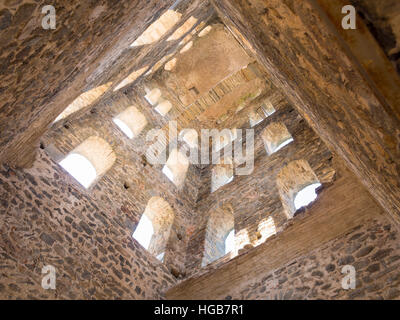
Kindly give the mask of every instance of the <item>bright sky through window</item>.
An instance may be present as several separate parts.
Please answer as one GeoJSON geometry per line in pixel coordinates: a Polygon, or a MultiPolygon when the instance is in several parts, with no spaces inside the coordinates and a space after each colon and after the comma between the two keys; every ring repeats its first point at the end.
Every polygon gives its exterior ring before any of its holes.
{"type": "Polygon", "coordinates": [[[126,135],[131,139],[135,136],[134,135],[132,131],[127,124],[126,124],[122,121],[116,118],[112,120],[124,133],[126,135]]]}
{"type": "Polygon", "coordinates": [[[235,246],[235,233],[233,229],[228,235],[225,241],[225,254],[227,254],[233,251],[235,246]]]}
{"type": "Polygon", "coordinates": [[[66,170],[82,185],[87,188],[93,183],[97,176],[96,170],[95,169],[91,162],[81,155],[76,153],[72,153],[59,163],[66,170]]]}
{"type": "Polygon", "coordinates": [[[154,231],[152,223],[148,217],[144,214],[141,219],[134,233],[133,232],[133,236],[146,250],[149,249],[150,244],[154,231]]]}
{"type": "Polygon", "coordinates": [[[163,262],[164,260],[165,252],[163,252],[156,257],[159,261],[163,262]]]}
{"type": "Polygon", "coordinates": [[[315,191],[317,188],[321,186],[321,184],[319,183],[315,183],[313,184],[308,186],[303,189],[299,192],[297,194],[294,201],[295,208],[298,209],[304,206],[306,206],[317,198],[317,195],[315,191]]]}
{"type": "Polygon", "coordinates": [[[283,148],[287,145],[294,141],[293,138],[291,138],[287,140],[280,144],[274,151],[275,152],[276,152],[283,148]]]}
{"type": "Polygon", "coordinates": [[[174,182],[174,175],[168,166],[164,166],[162,170],[163,173],[167,176],[170,181],[174,182]]]}

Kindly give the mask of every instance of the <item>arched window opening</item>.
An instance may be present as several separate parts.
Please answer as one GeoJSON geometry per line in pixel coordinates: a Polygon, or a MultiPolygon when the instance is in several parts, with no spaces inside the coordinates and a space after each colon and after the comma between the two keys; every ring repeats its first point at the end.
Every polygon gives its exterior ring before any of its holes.
{"type": "Polygon", "coordinates": [[[114,122],[126,136],[131,139],[139,135],[146,126],[148,122],[145,116],[136,108],[132,106],[128,108],[121,113],[113,119],[114,122]]]}
{"type": "Polygon", "coordinates": [[[233,181],[234,177],[233,166],[231,165],[217,165],[212,169],[211,190],[212,193],[216,191],[220,188],[227,184],[228,184],[233,181]]]}
{"type": "Polygon", "coordinates": [[[227,254],[235,250],[234,218],[232,213],[228,210],[219,209],[211,214],[207,224],[205,237],[204,250],[204,254],[202,262],[202,266],[205,266],[212,262],[217,260],[223,257],[227,254]]]}
{"type": "Polygon", "coordinates": [[[164,260],[165,252],[163,252],[156,257],[156,258],[162,262],[164,262],[164,260]]]}
{"type": "Polygon", "coordinates": [[[251,244],[249,233],[247,229],[242,229],[238,231],[236,235],[236,254],[240,252],[239,251],[245,248],[252,247],[252,242],[251,244]]]}
{"type": "Polygon", "coordinates": [[[314,183],[304,188],[300,191],[297,194],[294,200],[294,204],[296,209],[300,209],[302,207],[306,206],[315,200],[317,197],[316,189],[320,187],[322,185],[319,183],[314,183]]]}
{"type": "Polygon", "coordinates": [[[80,154],[73,153],[69,155],[59,163],[66,170],[82,185],[87,188],[94,182],[97,176],[96,170],[90,161],[80,154]]]}
{"type": "Polygon", "coordinates": [[[291,135],[284,124],[276,122],[277,123],[272,123],[266,127],[262,133],[262,137],[266,150],[269,155],[273,154],[292,142],[294,141],[291,135]]]}
{"type": "Polygon", "coordinates": [[[164,116],[172,109],[172,105],[170,101],[166,100],[165,100],[161,102],[160,102],[155,109],[160,115],[164,116]]]}
{"type": "Polygon", "coordinates": [[[286,214],[289,219],[292,218],[296,211],[300,208],[307,205],[316,199],[316,195],[315,191],[321,184],[316,175],[306,160],[297,160],[289,163],[289,164],[282,168],[277,177],[277,185],[284,209],[286,214]]]}
{"type": "Polygon", "coordinates": [[[163,262],[175,215],[173,210],[169,204],[163,199],[159,197],[152,197],[149,201],[143,214],[132,236],[147,250],[159,260],[163,262]]]}
{"type": "Polygon", "coordinates": [[[92,136],[86,140],[66,156],[59,164],[77,180],[80,184],[86,188],[89,188],[94,182],[105,174],[112,166],[116,160],[116,156],[111,147],[106,141],[96,136],[92,136]]]}
{"type": "Polygon", "coordinates": [[[54,123],[66,118],[72,114],[84,108],[89,106],[102,96],[111,86],[112,82],[103,85],[95,88],[83,93],[77,98],[55,119],[54,123]]]}
{"type": "Polygon", "coordinates": [[[168,178],[171,181],[179,188],[183,186],[186,176],[187,171],[189,167],[189,162],[188,158],[177,149],[173,149],[167,161],[167,162],[162,171],[168,178]]]}
{"type": "Polygon", "coordinates": [[[249,118],[250,126],[253,127],[260,123],[275,112],[275,110],[272,104],[269,100],[266,100],[261,106],[261,107],[256,110],[252,110],[249,114],[249,118]]]}
{"type": "Polygon", "coordinates": [[[153,106],[157,105],[160,100],[162,93],[160,89],[156,88],[154,88],[146,94],[145,99],[153,106]]]}
{"type": "Polygon", "coordinates": [[[156,21],[152,24],[143,32],[141,36],[134,41],[131,45],[131,47],[134,47],[151,44],[161,39],[161,37],[165,35],[171,28],[177,24],[180,19],[182,14],[173,10],[168,10],[156,21]]]}
{"type": "Polygon", "coordinates": [[[145,249],[149,249],[150,244],[154,233],[154,230],[153,225],[150,219],[145,215],[143,215],[134,233],[133,232],[133,236],[145,249]]]}
{"type": "Polygon", "coordinates": [[[265,100],[261,107],[258,111],[260,113],[264,113],[265,117],[271,116],[276,111],[274,107],[273,106],[272,102],[268,99],[266,100],[265,100]]]}
{"type": "Polygon", "coordinates": [[[255,111],[251,111],[249,114],[249,118],[250,126],[253,127],[260,123],[265,119],[260,113],[255,111]]]}
{"type": "Polygon", "coordinates": [[[274,152],[276,152],[283,148],[287,145],[294,141],[293,138],[289,138],[289,136],[287,139],[283,141],[275,148],[274,152]]]}
{"type": "Polygon", "coordinates": [[[227,236],[225,240],[225,254],[227,254],[233,252],[235,248],[235,233],[234,229],[232,229],[227,236]]]}

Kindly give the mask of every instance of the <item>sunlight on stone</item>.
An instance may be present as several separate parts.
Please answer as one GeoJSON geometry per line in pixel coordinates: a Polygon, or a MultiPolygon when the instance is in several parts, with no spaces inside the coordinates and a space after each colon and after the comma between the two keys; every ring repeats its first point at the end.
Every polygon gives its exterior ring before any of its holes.
{"type": "Polygon", "coordinates": [[[235,241],[235,254],[239,254],[237,253],[246,246],[250,244],[251,244],[250,238],[247,229],[242,229],[236,234],[235,241]]]}
{"type": "Polygon", "coordinates": [[[260,238],[258,242],[259,244],[263,243],[267,239],[273,235],[275,235],[277,231],[276,232],[276,227],[273,219],[271,216],[266,219],[264,219],[260,222],[258,227],[258,231],[260,238]]]}
{"type": "Polygon", "coordinates": [[[174,182],[174,175],[170,168],[168,166],[164,166],[163,170],[162,171],[167,177],[170,181],[174,182]]]}
{"type": "Polygon", "coordinates": [[[217,165],[212,170],[211,193],[215,192],[216,191],[220,188],[227,184],[228,184],[233,181],[234,177],[233,169],[231,166],[227,166],[217,165]]]}
{"type": "Polygon", "coordinates": [[[192,35],[190,34],[188,35],[179,42],[179,46],[182,46],[187,43],[192,39],[192,35]]]}
{"type": "Polygon", "coordinates": [[[148,122],[145,116],[144,116],[136,107],[132,106],[126,109],[113,119],[113,122],[131,139],[139,135],[146,126],[148,122]]]}
{"type": "Polygon", "coordinates": [[[169,31],[173,26],[177,24],[180,19],[182,14],[171,10],[166,11],[160,18],[146,29],[141,36],[132,43],[130,47],[136,47],[138,46],[151,44],[157,41],[169,31]]]}
{"type": "Polygon", "coordinates": [[[196,18],[192,17],[191,17],[180,27],[169,37],[167,41],[170,41],[177,40],[183,36],[186,33],[196,24],[198,20],[196,18]]]}
{"type": "Polygon", "coordinates": [[[93,183],[97,176],[96,170],[90,161],[80,154],[73,153],[69,155],[64,159],[59,164],[67,171],[82,185],[87,188],[93,183]]]}
{"type": "Polygon", "coordinates": [[[171,54],[166,55],[161,59],[153,66],[152,70],[155,72],[162,66],[166,63],[165,62],[169,60],[174,54],[175,53],[171,53],[171,54]]]}
{"type": "Polygon", "coordinates": [[[145,97],[145,98],[150,104],[154,106],[155,105],[159,102],[159,98],[160,99],[162,94],[160,89],[156,88],[154,88],[154,89],[147,93],[145,97]]]}
{"type": "Polygon", "coordinates": [[[183,47],[180,51],[181,55],[182,54],[188,51],[192,48],[193,44],[193,41],[191,41],[183,47]]]}
{"type": "Polygon", "coordinates": [[[208,26],[204,28],[198,35],[199,37],[203,37],[207,35],[211,30],[213,28],[210,26],[208,26]]]}
{"type": "Polygon", "coordinates": [[[138,78],[147,70],[148,66],[147,66],[133,72],[126,78],[116,87],[115,87],[113,91],[117,91],[122,88],[128,85],[133,82],[138,78]]]}
{"type": "Polygon", "coordinates": [[[84,108],[90,105],[94,102],[101,96],[111,87],[112,83],[113,82],[109,82],[109,83],[103,85],[95,88],[83,93],[77,98],[58,116],[53,123],[57,122],[67,117],[83,108],[84,108]]]}
{"type": "Polygon", "coordinates": [[[166,100],[159,103],[155,109],[160,115],[164,116],[172,109],[172,105],[170,101],[166,100]]]}
{"type": "Polygon", "coordinates": [[[174,69],[173,68],[176,66],[177,60],[177,58],[174,58],[172,59],[168,62],[166,63],[164,68],[166,71],[170,71],[174,69]]]}
{"type": "Polygon", "coordinates": [[[189,162],[188,158],[177,149],[173,149],[168,159],[166,164],[163,168],[162,172],[178,187],[182,186],[185,180],[187,171],[189,167],[189,162]]]}

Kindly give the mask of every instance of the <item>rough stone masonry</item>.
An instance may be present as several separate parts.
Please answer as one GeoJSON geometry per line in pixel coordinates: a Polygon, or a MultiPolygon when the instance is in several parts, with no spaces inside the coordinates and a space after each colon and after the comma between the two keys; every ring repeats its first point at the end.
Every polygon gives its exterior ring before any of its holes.
{"type": "MultiPolygon", "coordinates": [[[[256,0],[100,1],[53,0],[57,20],[56,29],[42,29],[44,1],[3,0],[0,5],[0,299],[275,299],[400,299],[400,196],[400,153],[399,70],[400,8],[398,0],[350,0],[357,13],[357,30],[341,30],[343,0],[256,0]],[[170,157],[173,153],[202,147],[197,138],[202,129],[238,129],[254,131],[254,153],[244,154],[245,160],[226,156],[211,146],[208,154],[222,160],[218,163],[175,165],[171,162],[155,164],[146,155],[153,143],[170,157]],[[296,200],[308,187],[317,185],[308,204],[297,207],[296,200]],[[55,268],[55,287],[43,285],[45,266],[55,268]],[[249,156],[255,167],[249,175],[235,175],[249,156]],[[347,288],[342,284],[349,266],[354,271],[355,288],[347,288]],[[82,160],[74,173],[61,164],[71,156],[82,160]],[[94,176],[86,188],[75,174],[93,172],[94,176]],[[148,243],[135,234],[147,223],[148,243]],[[170,121],[177,122],[177,137],[168,136],[170,121]],[[154,142],[154,132],[166,137],[154,142]]],[[[252,141],[236,137],[218,142],[232,145],[238,140],[246,148],[252,141]]]]}

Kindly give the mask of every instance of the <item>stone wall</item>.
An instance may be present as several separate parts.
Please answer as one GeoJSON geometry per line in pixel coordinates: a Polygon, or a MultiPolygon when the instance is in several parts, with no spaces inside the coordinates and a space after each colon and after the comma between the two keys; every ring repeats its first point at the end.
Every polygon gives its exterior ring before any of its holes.
{"type": "MultiPolygon", "coordinates": [[[[254,171],[249,175],[240,176],[236,175],[232,182],[211,193],[211,177],[212,166],[205,168],[202,172],[202,183],[196,210],[196,219],[192,221],[191,236],[189,242],[186,263],[189,272],[196,272],[200,267],[200,262],[203,258],[205,237],[208,221],[213,212],[221,210],[226,210],[235,217],[235,234],[245,233],[244,237],[248,237],[248,244],[254,245],[258,244],[258,229],[261,222],[272,217],[278,231],[282,231],[287,221],[287,215],[284,208],[277,185],[277,177],[280,171],[284,166],[292,161],[303,159],[309,163],[321,183],[329,184],[333,181],[335,174],[335,169],[332,164],[333,156],[326,146],[293,108],[289,104],[285,103],[277,106],[277,111],[255,127],[255,160],[254,171]],[[294,141],[274,154],[268,155],[264,145],[261,133],[269,124],[280,121],[286,125],[294,141]]],[[[294,181],[301,178],[293,176],[294,181]]]]}
{"type": "Polygon", "coordinates": [[[398,72],[400,73],[400,3],[395,0],[383,0],[379,1],[371,0],[352,0],[351,2],[356,8],[358,13],[362,18],[370,31],[374,36],[383,49],[388,58],[389,58],[396,67],[398,72]]]}
{"type": "MultiPolygon", "coordinates": [[[[115,71],[112,67],[117,57],[123,54],[137,56],[138,51],[126,50],[130,43],[144,31],[149,23],[176,1],[119,1],[103,0],[99,1],[59,0],[51,2],[56,10],[57,25],[55,30],[44,30],[41,21],[44,16],[40,10],[49,3],[43,0],[37,1],[26,0],[16,1],[5,0],[0,2],[0,41],[1,45],[0,64],[0,92],[2,96],[0,119],[1,136],[0,143],[1,148],[0,161],[8,160],[13,166],[33,164],[34,151],[37,147],[39,138],[45,131],[47,127],[67,105],[83,92],[108,82],[111,75],[115,71]]],[[[149,46],[142,50],[147,54],[153,48],[149,46]]],[[[125,72],[121,71],[121,77],[125,72]]]]}
{"type": "Polygon", "coordinates": [[[269,238],[262,244],[237,256],[229,261],[223,260],[208,266],[169,290],[165,296],[169,299],[358,299],[400,299],[400,285],[400,254],[399,233],[395,226],[385,215],[383,211],[354,177],[338,163],[339,176],[335,183],[322,190],[317,201],[307,208],[305,212],[297,214],[286,226],[285,230],[269,238]],[[344,265],[354,266],[356,273],[356,288],[352,290],[344,290],[341,285],[344,276],[341,272],[344,265]]]}
{"type": "MultiPolygon", "coordinates": [[[[144,94],[139,94],[140,90],[132,92],[129,96],[119,92],[111,98],[95,106],[92,112],[89,111],[73,121],[65,121],[60,124],[56,124],[42,140],[42,145],[54,161],[58,162],[89,137],[97,136],[108,142],[116,155],[116,161],[112,167],[102,178],[89,188],[88,193],[100,203],[106,203],[117,208],[123,207],[131,213],[131,233],[135,230],[136,226],[145,210],[149,200],[153,197],[160,197],[167,201],[175,212],[174,222],[165,258],[165,262],[170,269],[178,270],[179,274],[184,274],[185,255],[187,238],[185,232],[188,222],[193,218],[194,212],[192,208],[197,198],[197,192],[200,181],[198,170],[193,166],[189,167],[183,187],[177,188],[162,172],[163,164],[153,165],[146,160],[146,151],[149,144],[146,140],[146,133],[156,126],[151,116],[152,109],[144,100],[144,94]],[[133,104],[146,116],[149,122],[140,135],[130,140],[117,126],[113,121],[114,117],[133,104]],[[168,254],[172,250],[173,254],[168,254]]],[[[87,192],[79,184],[80,192],[87,192]]]]}
{"type": "Polygon", "coordinates": [[[298,258],[266,275],[253,280],[237,293],[232,294],[232,299],[270,299],[274,300],[307,299],[325,299],[329,300],[348,299],[400,299],[400,248],[398,240],[399,235],[387,221],[379,219],[372,219],[367,224],[358,226],[342,237],[334,240],[305,256],[298,258]],[[352,290],[342,290],[342,279],[348,274],[341,271],[345,265],[354,266],[356,273],[356,288],[352,290]]]}
{"type": "Polygon", "coordinates": [[[400,205],[398,196],[399,148],[399,117],[381,98],[354,56],[350,54],[344,41],[335,34],[335,30],[315,1],[273,0],[267,2],[258,0],[244,1],[220,0],[213,2],[221,18],[268,72],[272,83],[286,95],[289,101],[328,146],[341,157],[376,198],[384,209],[399,223],[399,211],[400,205]]]}
{"type": "Polygon", "coordinates": [[[0,173],[0,196],[1,200],[0,245],[1,266],[0,275],[0,298],[5,299],[157,299],[163,298],[163,290],[177,282],[166,266],[149,254],[132,238],[132,227],[137,218],[134,208],[130,207],[125,203],[119,203],[112,200],[119,194],[115,191],[103,194],[102,200],[85,191],[42,151],[33,168],[21,171],[3,168],[0,173]],[[56,269],[56,290],[43,290],[41,286],[42,277],[41,270],[44,265],[53,265],[56,269]]]}

